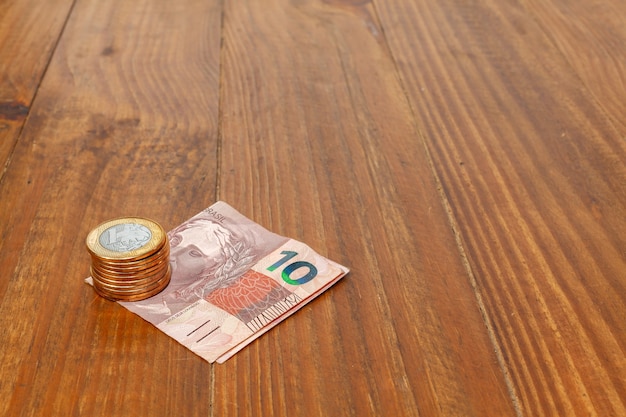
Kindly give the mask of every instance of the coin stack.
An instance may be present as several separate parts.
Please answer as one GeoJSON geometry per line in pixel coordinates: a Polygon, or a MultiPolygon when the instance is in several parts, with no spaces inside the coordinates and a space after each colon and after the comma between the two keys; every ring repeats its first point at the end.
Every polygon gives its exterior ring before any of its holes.
{"type": "Polygon", "coordinates": [[[96,293],[107,299],[115,301],[138,301],[154,296],[166,288],[169,283],[171,275],[171,269],[169,263],[170,246],[165,232],[159,224],[151,220],[137,217],[130,217],[111,220],[101,224],[92,230],[88,235],[86,241],[87,248],[91,256],[91,274],[96,293]]]}

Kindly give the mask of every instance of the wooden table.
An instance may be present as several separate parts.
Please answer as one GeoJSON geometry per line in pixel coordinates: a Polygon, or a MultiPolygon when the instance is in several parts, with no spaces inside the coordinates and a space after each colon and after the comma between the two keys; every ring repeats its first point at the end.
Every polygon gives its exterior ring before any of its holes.
{"type": "Polygon", "coordinates": [[[626,416],[626,2],[615,0],[397,0],[202,0],[47,0],[0,0],[0,416],[89,416],[626,416]],[[351,268],[351,274],[295,315],[222,365],[210,365],[120,305],[101,299],[82,280],[90,271],[84,240],[91,227],[112,217],[136,215],[153,218],[169,230],[220,198],[268,229],[305,242],[321,253],[351,268]]]}

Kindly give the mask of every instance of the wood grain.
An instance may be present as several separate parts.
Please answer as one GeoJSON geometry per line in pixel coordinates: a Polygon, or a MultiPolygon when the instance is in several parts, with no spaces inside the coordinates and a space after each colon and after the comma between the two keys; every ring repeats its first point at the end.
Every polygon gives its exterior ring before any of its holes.
{"type": "Polygon", "coordinates": [[[420,137],[415,127],[372,5],[364,3],[307,1],[293,2],[277,0],[258,3],[229,2],[225,4],[221,112],[222,152],[220,196],[269,228],[309,243],[317,250],[352,268],[350,275],[302,311],[215,370],[216,394],[213,405],[214,415],[292,415],[465,415],[515,415],[515,410],[457,250],[420,137]]]}
{"type": "Polygon", "coordinates": [[[99,298],[81,279],[89,274],[84,238],[90,229],[106,219],[137,214],[157,220],[168,230],[215,199],[219,51],[221,14],[219,2],[189,1],[171,2],[163,1],[105,2],[78,0],[54,55],[0,187],[0,236],[0,271],[0,313],[2,378],[0,384],[0,415],[209,415],[211,383],[209,365],[122,307],[99,298]]]}
{"type": "MultiPolygon", "coordinates": [[[[524,415],[626,415],[626,355],[626,280],[625,206],[626,200],[626,148],[623,129],[614,123],[598,99],[600,90],[589,91],[580,81],[580,74],[592,73],[583,53],[565,58],[545,29],[558,33],[568,33],[559,27],[538,24],[533,15],[516,2],[417,2],[399,7],[394,2],[378,1],[380,15],[414,113],[424,135],[436,171],[449,202],[480,295],[504,358],[524,415]]],[[[614,110],[622,108],[610,101],[609,108],[614,110]]],[[[617,90],[609,99],[620,96],[617,90]]]]}
{"type": "Polygon", "coordinates": [[[522,2],[545,32],[556,48],[564,57],[587,90],[594,96],[596,105],[605,111],[613,123],[619,126],[621,131],[626,130],[626,124],[623,116],[626,111],[624,100],[626,93],[626,56],[623,52],[623,46],[626,42],[626,28],[623,23],[626,18],[626,2],[608,2],[599,0],[587,1],[580,0],[564,2],[527,0],[522,2]]]}
{"type": "Polygon", "coordinates": [[[34,96],[40,83],[53,50],[58,40],[72,5],[72,0],[53,0],[43,3],[36,0],[19,0],[17,1],[0,1],[0,72],[0,181],[4,172],[7,160],[14,146],[30,108],[34,96]]]}
{"type": "Polygon", "coordinates": [[[624,122],[624,5],[618,1],[454,0],[316,0],[200,1],[0,0],[0,301],[0,416],[88,415],[211,416],[533,416],[626,416],[626,126],[624,122]],[[210,365],[122,307],[97,297],[81,280],[89,273],[84,238],[92,227],[113,217],[135,215],[153,218],[169,229],[221,198],[271,230],[304,241],[319,252],[351,268],[350,274],[313,302],[222,365],[210,365]]]}

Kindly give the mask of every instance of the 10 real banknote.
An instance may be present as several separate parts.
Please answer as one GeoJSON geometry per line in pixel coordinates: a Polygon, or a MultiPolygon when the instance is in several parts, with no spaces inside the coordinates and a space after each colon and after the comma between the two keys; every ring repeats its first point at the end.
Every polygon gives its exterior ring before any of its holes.
{"type": "Polygon", "coordinates": [[[291,315],[348,273],[348,269],[318,254],[305,244],[273,233],[247,218],[226,203],[217,202],[169,232],[171,280],[166,289],[151,298],[134,302],[118,302],[124,307],[146,320],[209,362],[222,363],[257,338],[291,315]]]}

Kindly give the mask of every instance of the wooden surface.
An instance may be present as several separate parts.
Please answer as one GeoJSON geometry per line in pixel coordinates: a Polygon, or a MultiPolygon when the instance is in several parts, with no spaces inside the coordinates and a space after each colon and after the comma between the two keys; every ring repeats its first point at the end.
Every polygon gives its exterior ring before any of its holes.
{"type": "Polygon", "coordinates": [[[317,0],[199,1],[0,0],[0,415],[275,416],[626,416],[626,122],[626,25],[626,6],[618,1],[317,0]],[[154,218],[168,230],[221,198],[252,219],[278,233],[304,241],[319,252],[351,268],[351,273],[319,298],[222,365],[210,365],[132,313],[96,295],[82,280],[90,271],[84,240],[91,227],[113,217],[135,215],[154,218]]]}

